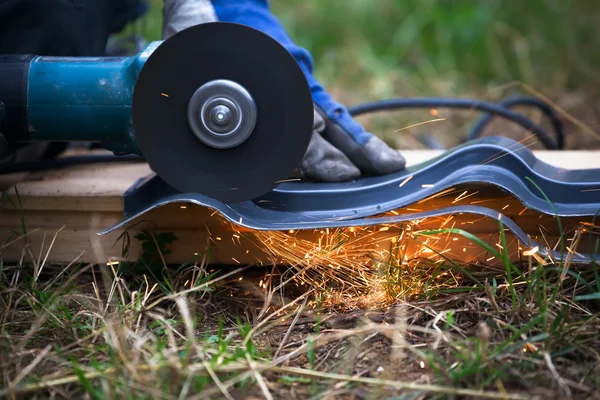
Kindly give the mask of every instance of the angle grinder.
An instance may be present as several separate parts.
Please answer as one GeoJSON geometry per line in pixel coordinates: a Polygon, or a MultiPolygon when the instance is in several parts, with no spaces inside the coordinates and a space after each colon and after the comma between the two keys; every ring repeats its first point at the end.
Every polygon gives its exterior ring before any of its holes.
{"type": "Polygon", "coordinates": [[[40,141],[61,142],[96,142],[117,155],[136,154],[143,156],[153,171],[168,184],[182,193],[197,193],[228,203],[250,200],[271,191],[299,165],[310,141],[313,123],[313,101],[307,81],[299,65],[288,51],[273,38],[253,28],[234,23],[214,22],[193,26],[163,41],[152,42],[135,57],[54,57],[31,55],[0,55],[0,99],[6,106],[6,115],[0,130],[10,145],[40,141]]]}

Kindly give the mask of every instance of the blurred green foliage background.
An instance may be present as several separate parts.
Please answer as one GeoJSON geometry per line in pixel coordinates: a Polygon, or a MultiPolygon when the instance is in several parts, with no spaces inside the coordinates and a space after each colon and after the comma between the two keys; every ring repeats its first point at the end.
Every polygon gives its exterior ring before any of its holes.
{"type": "MultiPolygon", "coordinates": [[[[474,97],[491,101],[499,100],[509,94],[523,93],[522,87],[510,83],[523,82],[550,99],[593,130],[598,131],[598,98],[600,83],[600,38],[597,33],[600,22],[600,2],[593,0],[284,0],[270,0],[272,11],[280,19],[292,38],[311,52],[315,60],[315,74],[336,98],[347,105],[386,98],[430,96],[474,97]]],[[[423,133],[431,134],[450,147],[463,137],[479,115],[473,112],[439,110],[446,121],[406,130],[398,134],[392,131],[432,118],[429,112],[410,110],[396,113],[384,113],[359,118],[367,128],[399,147],[424,147],[420,142],[423,133]]],[[[150,13],[140,21],[127,28],[127,32],[142,33],[147,40],[160,39],[162,22],[162,0],[150,0],[153,6],[150,13]]],[[[600,147],[600,140],[574,125],[569,125],[568,147],[600,147]]],[[[526,134],[501,123],[490,134],[514,134],[521,139],[526,134]]]]}

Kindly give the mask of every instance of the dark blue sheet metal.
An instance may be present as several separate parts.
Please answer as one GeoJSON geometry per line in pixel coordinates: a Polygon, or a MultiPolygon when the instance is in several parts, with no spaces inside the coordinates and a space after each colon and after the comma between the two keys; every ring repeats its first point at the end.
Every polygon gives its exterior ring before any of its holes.
{"type": "MultiPolygon", "coordinates": [[[[397,173],[376,177],[366,177],[352,182],[334,183],[286,182],[271,192],[255,200],[232,204],[223,203],[201,195],[177,193],[157,177],[140,181],[125,194],[125,217],[121,222],[99,234],[103,235],[124,226],[152,209],[171,203],[191,203],[214,209],[234,224],[256,230],[290,230],[393,224],[424,218],[461,213],[478,215],[501,220],[525,244],[529,239],[527,234],[515,223],[498,210],[472,205],[456,206],[416,213],[388,216],[378,215],[408,206],[451,187],[462,184],[480,183],[491,184],[508,192],[522,202],[525,207],[543,214],[556,215],[560,217],[592,217],[600,213],[600,169],[574,170],[559,169],[537,159],[529,149],[520,143],[504,137],[489,137],[470,142],[450,150],[431,160],[397,173]]],[[[591,256],[587,254],[575,254],[573,262],[590,262],[591,256]]],[[[560,259],[561,255],[538,244],[542,253],[560,259]]]]}

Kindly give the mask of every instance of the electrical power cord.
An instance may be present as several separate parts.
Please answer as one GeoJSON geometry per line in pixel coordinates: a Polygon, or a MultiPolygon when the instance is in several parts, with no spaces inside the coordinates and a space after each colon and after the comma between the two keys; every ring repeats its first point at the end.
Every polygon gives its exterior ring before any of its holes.
{"type": "Polygon", "coordinates": [[[493,116],[499,116],[513,122],[534,133],[547,149],[558,150],[564,148],[564,139],[563,126],[551,106],[536,98],[522,97],[509,98],[497,104],[471,99],[419,98],[393,99],[367,103],[349,108],[349,112],[354,116],[380,111],[421,108],[445,108],[482,111],[486,113],[467,137],[469,141],[479,137],[482,133],[484,128],[491,120],[493,116]],[[555,131],[556,141],[552,139],[543,128],[526,117],[509,109],[518,105],[534,106],[542,110],[550,119],[555,131]]]}
{"type": "MultiPolygon", "coordinates": [[[[544,102],[537,98],[516,96],[503,100],[498,105],[505,108],[509,108],[523,105],[536,107],[542,111],[549,120],[554,130],[556,138],[556,149],[564,149],[564,126],[562,121],[556,112],[548,103],[544,102]]],[[[493,117],[493,115],[488,113],[481,118],[472,129],[466,140],[469,141],[475,139],[481,135],[485,127],[489,124],[493,117]]],[[[549,147],[547,149],[555,149],[549,147]]]]}
{"type": "MultiPolygon", "coordinates": [[[[425,109],[438,108],[443,108],[481,111],[485,113],[476,123],[462,143],[473,140],[481,136],[486,128],[494,117],[501,117],[523,127],[534,134],[547,149],[554,150],[560,150],[564,148],[564,126],[554,109],[548,104],[536,98],[519,96],[508,98],[496,104],[472,99],[436,98],[420,98],[392,99],[366,103],[347,108],[351,115],[356,116],[383,111],[395,111],[419,108],[425,109]],[[554,131],[554,139],[538,124],[521,114],[509,109],[517,106],[524,106],[535,107],[542,111],[549,121],[554,131]]],[[[92,155],[49,158],[33,162],[22,162],[9,164],[4,166],[0,165],[0,174],[43,171],[78,165],[97,163],[124,162],[145,162],[144,158],[137,155],[92,154],[92,155]]],[[[431,147],[438,146],[434,141],[429,141],[431,147]]]]}

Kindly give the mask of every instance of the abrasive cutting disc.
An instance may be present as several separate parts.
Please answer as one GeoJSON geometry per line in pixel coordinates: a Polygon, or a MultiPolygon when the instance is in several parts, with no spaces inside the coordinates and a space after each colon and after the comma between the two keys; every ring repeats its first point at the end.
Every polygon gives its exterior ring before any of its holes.
{"type": "Polygon", "coordinates": [[[143,155],[153,170],[170,185],[182,192],[200,193],[225,202],[237,202],[256,198],[273,189],[298,166],[309,144],[313,123],[313,101],[307,81],[298,64],[288,51],[268,35],[240,24],[217,22],[197,25],[176,34],[159,45],[144,64],[135,85],[132,108],[133,125],[137,142],[143,155]],[[192,127],[212,118],[223,118],[222,109],[228,110],[227,117],[242,115],[240,125],[253,128],[234,137],[222,139],[218,132],[214,135],[204,133],[203,140],[192,127]],[[211,98],[219,98],[228,85],[239,89],[235,95],[240,101],[237,108],[224,100],[219,103],[210,103],[211,98]],[[253,101],[244,103],[244,94],[249,95],[253,101]],[[201,105],[209,103],[208,110],[203,109],[201,105]]]}

